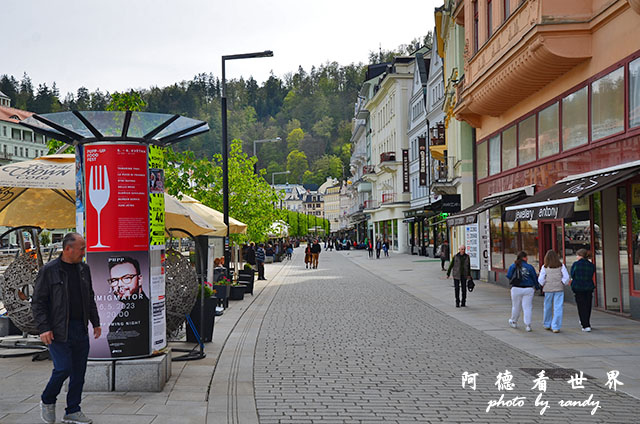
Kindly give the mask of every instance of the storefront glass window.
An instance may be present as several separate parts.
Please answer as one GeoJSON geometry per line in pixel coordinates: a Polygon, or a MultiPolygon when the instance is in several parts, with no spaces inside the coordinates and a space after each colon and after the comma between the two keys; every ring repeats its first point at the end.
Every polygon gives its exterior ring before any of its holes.
{"type": "Polygon", "coordinates": [[[592,101],[591,106],[592,128],[592,140],[597,140],[624,130],[624,68],[622,67],[597,80],[592,83],[592,101]]]}
{"type": "Polygon", "coordinates": [[[633,289],[640,292],[640,183],[631,184],[631,193],[632,197],[631,206],[632,246],[633,273],[634,283],[633,289]]]}
{"type": "Polygon", "coordinates": [[[628,245],[627,204],[626,187],[617,187],[618,219],[618,234],[619,256],[620,272],[622,287],[621,295],[623,312],[629,312],[630,307],[629,300],[629,287],[630,277],[629,279],[628,245]]]}
{"type": "MultiPolygon", "coordinates": [[[[564,229],[565,239],[564,243],[565,249],[565,265],[570,272],[572,264],[577,260],[576,252],[583,248],[591,252],[591,236],[590,223],[589,219],[584,221],[577,221],[569,222],[565,221],[565,225],[564,229]]],[[[588,209],[585,214],[588,216],[588,209]]]]}
{"type": "Polygon", "coordinates": [[[500,165],[501,158],[500,145],[500,137],[498,134],[489,140],[489,175],[494,175],[500,173],[501,166],[500,165]]]}
{"type": "Polygon", "coordinates": [[[593,215],[594,223],[593,228],[594,244],[593,253],[594,255],[593,260],[596,267],[596,284],[597,306],[602,307],[606,307],[605,298],[604,282],[603,265],[603,261],[601,223],[601,193],[599,192],[593,195],[593,215]]]}
{"type": "Polygon", "coordinates": [[[640,126],[640,57],[629,64],[629,74],[630,78],[629,83],[629,117],[630,127],[635,127],[640,126]]]}
{"type": "Polygon", "coordinates": [[[522,221],[520,224],[520,229],[522,241],[522,248],[528,255],[528,263],[532,265],[537,270],[539,270],[539,259],[541,260],[544,258],[539,258],[538,245],[538,221],[522,221]]]}
{"type": "Polygon", "coordinates": [[[480,179],[487,177],[487,142],[485,141],[477,145],[477,178],[480,179]]]}
{"type": "Polygon", "coordinates": [[[518,134],[519,164],[521,165],[536,161],[536,116],[533,115],[518,124],[519,127],[518,134]]]}
{"type": "Polygon", "coordinates": [[[539,157],[542,158],[559,153],[559,110],[558,103],[556,103],[539,112],[538,118],[538,141],[539,145],[538,150],[539,157]]]}
{"type": "Polygon", "coordinates": [[[588,87],[585,87],[569,95],[562,100],[562,105],[563,151],[586,144],[588,141],[588,87]]]}
{"type": "Polygon", "coordinates": [[[516,137],[516,127],[515,125],[510,128],[506,130],[502,133],[502,170],[505,171],[514,168],[516,165],[516,146],[517,142],[516,137]]]}
{"type": "MultiPolygon", "coordinates": [[[[518,246],[518,239],[517,235],[518,229],[518,223],[514,222],[503,222],[504,242],[504,252],[505,268],[508,268],[515,260],[519,251],[518,246]]],[[[528,256],[531,253],[527,252],[528,256]]],[[[531,258],[528,258],[529,261],[531,258]]]]}
{"type": "Polygon", "coordinates": [[[502,231],[501,208],[496,206],[495,208],[490,209],[490,227],[491,249],[491,266],[495,269],[504,269],[503,255],[502,250],[503,246],[502,235],[503,237],[502,231]]]}

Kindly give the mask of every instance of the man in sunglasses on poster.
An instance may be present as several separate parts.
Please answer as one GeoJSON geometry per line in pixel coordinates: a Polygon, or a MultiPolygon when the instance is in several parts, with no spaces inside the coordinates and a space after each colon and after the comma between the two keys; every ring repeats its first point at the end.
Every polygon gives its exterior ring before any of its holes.
{"type": "Polygon", "coordinates": [[[149,300],[142,288],[142,277],[139,263],[136,259],[126,256],[108,258],[109,274],[108,283],[115,298],[122,303],[122,308],[115,313],[115,317],[109,326],[109,331],[107,339],[112,357],[127,357],[145,355],[149,350],[149,300]]]}

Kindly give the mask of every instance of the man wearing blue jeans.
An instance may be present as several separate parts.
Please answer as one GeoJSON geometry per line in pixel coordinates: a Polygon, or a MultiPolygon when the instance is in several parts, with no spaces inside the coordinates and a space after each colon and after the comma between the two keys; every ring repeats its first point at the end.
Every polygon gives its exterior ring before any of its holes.
{"type": "Polygon", "coordinates": [[[65,380],[70,378],[67,396],[67,407],[63,419],[63,423],[89,424],[93,422],[82,413],[80,405],[89,349],[88,322],[92,322],[95,339],[101,336],[100,322],[94,298],[89,267],[82,262],[85,252],[86,242],[79,233],[69,233],[63,239],[63,251],[60,257],[48,263],[38,272],[32,302],[32,311],[42,342],[48,346],[54,367],[51,377],[41,397],[41,418],[46,423],[55,423],[55,402],[65,380]]]}

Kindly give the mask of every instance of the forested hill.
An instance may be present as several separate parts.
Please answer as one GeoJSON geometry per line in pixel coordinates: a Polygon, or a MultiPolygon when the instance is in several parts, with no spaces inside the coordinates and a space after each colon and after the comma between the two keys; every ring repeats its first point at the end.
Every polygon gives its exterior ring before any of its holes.
{"type": "MultiPolygon", "coordinates": [[[[266,179],[271,182],[271,172],[290,170],[290,175],[276,175],[276,182],[307,183],[321,184],[329,175],[338,178],[349,175],[351,124],[356,99],[365,75],[366,65],[360,64],[341,65],[332,61],[307,71],[301,68],[282,77],[271,75],[262,85],[252,78],[227,81],[229,137],[244,140],[244,152],[252,154],[254,140],[282,138],[280,142],[258,144],[259,167],[267,170],[266,179]]],[[[220,79],[211,74],[199,74],[189,81],[184,81],[165,87],[153,87],[137,91],[145,102],[142,111],[177,114],[207,121],[212,131],[174,146],[175,150],[191,150],[199,157],[209,158],[221,149],[220,79]]],[[[13,107],[38,113],[46,113],[67,110],[105,110],[112,97],[110,93],[98,90],[91,92],[82,86],[75,94],[68,94],[62,98],[55,85],[40,84],[36,88],[26,73],[20,80],[8,75],[0,75],[0,90],[11,98],[13,107]]],[[[423,44],[431,44],[431,33],[424,37],[390,51],[370,52],[369,63],[389,61],[394,55],[411,53],[423,44]]]]}

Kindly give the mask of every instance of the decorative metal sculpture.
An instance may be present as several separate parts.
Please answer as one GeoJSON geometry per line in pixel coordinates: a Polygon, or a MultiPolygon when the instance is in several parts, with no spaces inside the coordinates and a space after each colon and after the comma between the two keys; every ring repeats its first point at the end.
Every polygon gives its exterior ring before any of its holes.
{"type": "Polygon", "coordinates": [[[4,278],[0,279],[0,296],[7,311],[8,315],[16,326],[24,332],[34,335],[38,335],[39,333],[33,318],[31,308],[31,297],[33,293],[38,270],[36,258],[23,254],[18,257],[9,265],[4,274],[4,278]]]}
{"type": "Polygon", "coordinates": [[[182,324],[185,320],[185,315],[191,311],[196,301],[197,295],[198,281],[196,272],[190,263],[189,259],[177,251],[173,250],[167,250],[166,255],[165,267],[166,289],[166,327],[168,336],[177,334],[182,324]]]}

